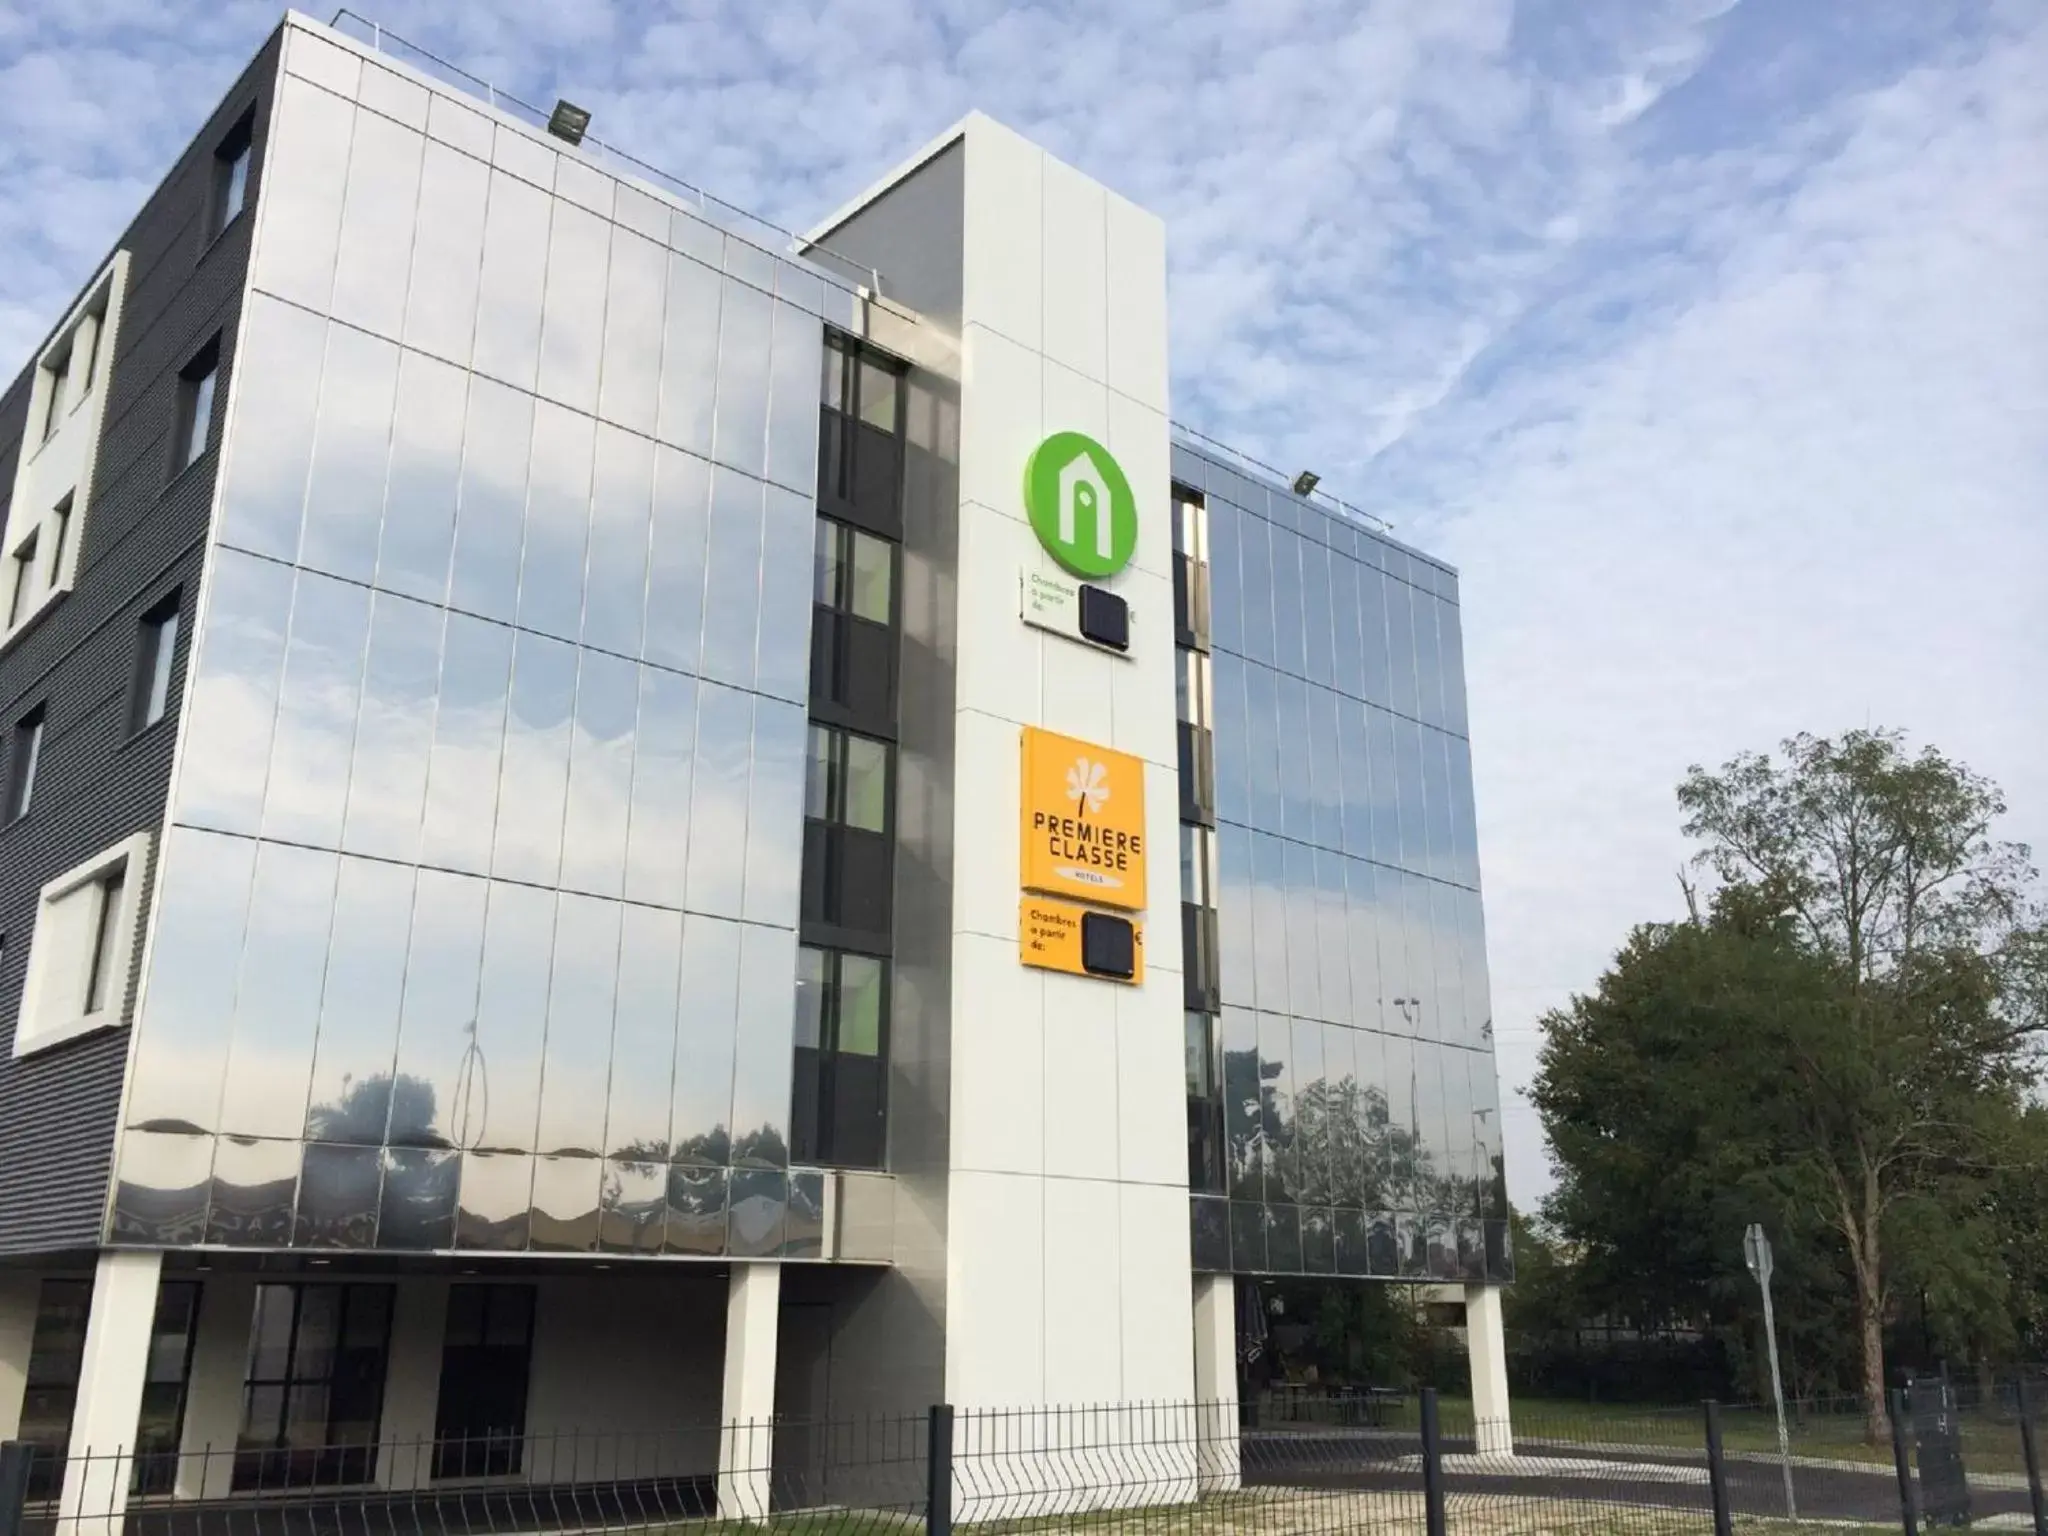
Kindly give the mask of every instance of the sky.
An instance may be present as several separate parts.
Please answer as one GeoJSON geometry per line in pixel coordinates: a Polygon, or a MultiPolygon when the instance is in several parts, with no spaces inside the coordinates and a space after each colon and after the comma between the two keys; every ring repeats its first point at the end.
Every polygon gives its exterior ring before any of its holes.
{"type": "MultiPolygon", "coordinates": [[[[1528,1205],[1552,1183],[1538,1121],[1519,1093],[1535,1068],[1542,1013],[1592,985],[1633,923],[1676,915],[1687,849],[1672,791],[1685,770],[1798,732],[1892,725],[1973,765],[2007,792],[2006,835],[2048,848],[2048,2],[2026,0],[1118,0],[1117,5],[946,0],[684,0],[645,4],[360,0],[381,26],[537,103],[565,95],[594,111],[593,133],[710,192],[793,228],[828,212],[972,107],[1000,118],[1167,220],[1175,418],[1273,464],[1317,469],[1327,487],[1461,568],[1480,833],[1511,1192],[1528,1205]]],[[[26,358],[279,14],[252,0],[0,0],[0,357],[26,358]]]]}

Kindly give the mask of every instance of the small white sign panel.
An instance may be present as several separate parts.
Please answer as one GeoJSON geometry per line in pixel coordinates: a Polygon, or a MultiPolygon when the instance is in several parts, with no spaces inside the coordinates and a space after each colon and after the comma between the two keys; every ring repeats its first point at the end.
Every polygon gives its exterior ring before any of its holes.
{"type": "Polygon", "coordinates": [[[1113,655],[1127,654],[1093,641],[1082,633],[1080,625],[1080,582],[1066,576],[1033,569],[1020,571],[1021,613],[1024,622],[1113,655]]]}

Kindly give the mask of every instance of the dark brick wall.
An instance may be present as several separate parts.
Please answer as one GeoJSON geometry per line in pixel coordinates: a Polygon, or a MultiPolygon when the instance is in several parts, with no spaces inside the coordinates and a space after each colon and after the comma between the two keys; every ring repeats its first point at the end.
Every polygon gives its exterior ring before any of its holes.
{"type": "MultiPolygon", "coordinates": [[[[0,835],[0,1256],[60,1252],[97,1246],[130,1032],[108,1031],[17,1060],[11,1054],[39,890],[49,879],[137,831],[163,824],[178,714],[131,738],[127,716],[140,616],[170,592],[181,591],[181,622],[171,698],[182,694],[217,465],[218,443],[250,250],[280,40],[273,34],[116,245],[130,252],[127,292],[107,381],[100,442],[74,586],[0,660],[0,731],[40,703],[47,710],[42,754],[30,814],[0,835]],[[217,333],[221,348],[213,447],[181,474],[171,475],[179,370],[217,333]],[[214,147],[253,105],[255,113],[251,195],[242,216],[210,244],[205,237],[214,147]]],[[[0,400],[0,496],[11,492],[24,437],[34,355],[0,400]]]]}

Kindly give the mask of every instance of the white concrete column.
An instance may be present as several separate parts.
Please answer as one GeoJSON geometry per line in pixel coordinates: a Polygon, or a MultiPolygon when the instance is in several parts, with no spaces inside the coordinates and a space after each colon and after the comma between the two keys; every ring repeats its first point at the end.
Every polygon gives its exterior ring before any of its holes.
{"type": "Polygon", "coordinates": [[[1193,1279],[1194,1363],[1198,1445],[1197,1486],[1202,1493],[1236,1490],[1240,1484],[1239,1410],[1236,1359],[1236,1296],[1234,1276],[1226,1274],[1196,1274],[1193,1279]]]}
{"type": "Polygon", "coordinates": [[[231,1490],[233,1466],[244,1409],[244,1393],[256,1287],[254,1275],[214,1273],[202,1280],[187,1388],[175,1495],[180,1499],[222,1498],[231,1490]]]}
{"type": "Polygon", "coordinates": [[[1507,1456],[1514,1454],[1500,1286],[1476,1284],[1465,1287],[1467,1344],[1476,1442],[1479,1454],[1507,1456]]]}
{"type": "Polygon", "coordinates": [[[120,1536],[123,1527],[163,1256],[155,1250],[110,1250],[100,1253],[96,1269],[59,1508],[58,1525],[70,1536],[120,1536]]]}
{"type": "Polygon", "coordinates": [[[450,1281],[445,1277],[401,1278],[395,1293],[376,1478],[379,1486],[393,1491],[423,1488],[431,1481],[439,1389],[450,1281]]]}
{"type": "Polygon", "coordinates": [[[41,1276],[10,1270],[0,1274],[0,1441],[17,1438],[41,1292],[41,1276]]]}
{"type": "Polygon", "coordinates": [[[770,1503],[781,1270],[778,1264],[734,1262],[730,1267],[725,1343],[717,1514],[721,1520],[767,1521],[770,1503]]]}

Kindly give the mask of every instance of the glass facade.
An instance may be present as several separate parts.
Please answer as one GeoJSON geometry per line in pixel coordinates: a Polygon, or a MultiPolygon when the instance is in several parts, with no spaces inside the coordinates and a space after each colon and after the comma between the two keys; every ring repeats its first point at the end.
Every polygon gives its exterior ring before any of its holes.
{"type": "Polygon", "coordinates": [[[1200,534],[1180,541],[1194,563],[1179,579],[1200,600],[1183,603],[1182,720],[1210,737],[1209,755],[1191,754],[1214,781],[1183,788],[1185,903],[1214,915],[1213,1004],[1189,988],[1188,1069],[1194,1252],[1198,1269],[1468,1280],[1512,1278],[1454,573],[1369,529],[1182,443],[1174,447],[1176,498],[1200,534]],[[1202,824],[1214,819],[1213,861],[1202,824]]]}
{"type": "Polygon", "coordinates": [[[194,682],[163,846],[163,897],[138,1021],[109,1236],[114,1243],[778,1255],[820,1203],[821,1175],[789,1167],[825,318],[840,289],[511,130],[459,147],[285,75],[258,202],[259,238],[225,427],[226,462],[193,661],[194,682]]]}

